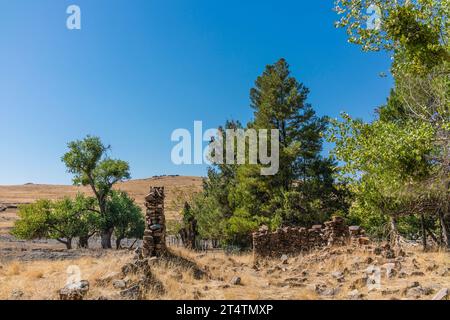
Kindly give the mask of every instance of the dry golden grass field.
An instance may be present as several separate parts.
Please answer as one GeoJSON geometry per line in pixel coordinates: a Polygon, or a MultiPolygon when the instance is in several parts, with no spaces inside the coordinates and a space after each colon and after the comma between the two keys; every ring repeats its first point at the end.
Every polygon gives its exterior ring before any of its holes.
{"type": "MultiPolygon", "coordinates": [[[[408,245],[404,249],[406,255],[388,259],[374,253],[372,249],[379,244],[374,243],[368,247],[343,247],[329,248],[290,257],[286,260],[274,259],[255,262],[251,253],[227,254],[221,251],[197,252],[171,246],[170,251],[182,259],[177,260],[157,259],[150,263],[151,273],[164,289],[163,293],[153,290],[146,292],[144,299],[423,299],[432,299],[437,292],[450,286],[450,253],[442,251],[422,252],[419,246],[408,245]],[[372,289],[367,285],[367,274],[370,267],[378,268],[380,275],[380,286],[372,289]],[[203,272],[204,277],[195,276],[198,269],[203,272]]],[[[63,245],[50,240],[20,241],[10,235],[10,231],[17,217],[15,208],[0,212],[0,299],[58,299],[58,290],[65,286],[68,277],[67,270],[69,266],[76,266],[80,269],[82,280],[89,280],[90,288],[85,299],[128,299],[121,292],[138,281],[138,275],[123,275],[121,271],[124,265],[133,261],[133,252],[129,250],[78,249],[66,250],[63,245]]],[[[183,200],[202,188],[202,180],[198,177],[159,177],[132,181],[119,184],[116,188],[129,192],[140,205],[150,186],[166,186],[166,207],[168,219],[177,219],[183,200]]],[[[24,185],[20,186],[0,186],[0,204],[14,204],[29,203],[41,198],[54,199],[74,195],[78,192],[90,193],[89,188],[69,186],[41,185],[24,185]]]]}
{"type": "MultiPolygon", "coordinates": [[[[307,299],[430,299],[440,290],[450,286],[450,261],[448,253],[440,252],[425,253],[412,248],[407,251],[407,255],[396,261],[395,272],[388,276],[385,269],[386,259],[376,256],[361,249],[346,247],[327,249],[303,255],[291,256],[285,263],[278,260],[267,260],[255,267],[252,254],[236,255],[227,255],[221,252],[198,253],[182,249],[171,248],[172,252],[193,262],[192,265],[179,262],[161,259],[151,263],[151,272],[164,288],[163,294],[151,290],[146,294],[145,299],[307,299]],[[379,288],[371,289],[367,287],[365,278],[366,270],[370,264],[381,268],[381,282],[379,288]],[[205,271],[205,276],[200,279],[194,276],[193,265],[205,271]],[[235,277],[239,277],[242,281],[238,285],[231,281],[235,277]]],[[[42,260],[25,263],[13,261],[0,265],[0,299],[58,299],[57,291],[64,286],[67,279],[66,269],[73,264],[80,268],[82,279],[89,280],[90,288],[87,299],[125,299],[120,293],[121,289],[115,288],[115,282],[121,279],[128,285],[137,279],[130,274],[124,278],[121,274],[121,267],[132,259],[132,253],[122,250],[72,259],[53,261],[42,260]]]]}

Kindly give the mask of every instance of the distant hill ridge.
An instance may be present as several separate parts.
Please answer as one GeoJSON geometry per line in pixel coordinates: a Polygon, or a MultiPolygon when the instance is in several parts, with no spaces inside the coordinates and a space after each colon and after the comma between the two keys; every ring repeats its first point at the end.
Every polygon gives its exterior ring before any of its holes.
{"type": "MultiPolygon", "coordinates": [[[[192,176],[163,175],[144,179],[137,179],[119,183],[115,187],[115,189],[123,190],[131,195],[139,205],[143,206],[144,197],[147,195],[150,186],[164,186],[166,193],[166,202],[167,214],[171,216],[178,213],[173,212],[172,204],[175,193],[179,190],[189,193],[198,192],[202,190],[202,177],[192,176]]],[[[0,186],[0,206],[4,206],[12,204],[17,205],[31,203],[39,199],[60,199],[66,196],[73,197],[79,192],[88,194],[92,194],[90,187],[63,185],[37,184],[28,183],[24,185],[6,186],[0,186]]]]}

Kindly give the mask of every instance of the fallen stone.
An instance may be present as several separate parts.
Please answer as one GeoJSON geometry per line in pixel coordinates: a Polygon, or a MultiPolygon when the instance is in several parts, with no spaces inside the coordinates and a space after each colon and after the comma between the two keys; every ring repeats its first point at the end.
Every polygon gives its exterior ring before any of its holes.
{"type": "Polygon", "coordinates": [[[137,300],[141,298],[141,289],[139,285],[137,284],[135,285],[134,285],[129,288],[122,290],[120,293],[121,296],[127,299],[133,300],[137,300]]]}
{"type": "Polygon", "coordinates": [[[349,292],[347,296],[349,300],[362,300],[362,299],[364,295],[361,293],[356,289],[349,292]]]}
{"type": "Polygon", "coordinates": [[[233,285],[241,285],[241,278],[237,276],[235,276],[231,279],[230,283],[233,285]]]}
{"type": "Polygon", "coordinates": [[[79,283],[67,285],[59,291],[59,296],[60,300],[83,300],[89,290],[89,283],[87,280],[83,280],[79,282],[79,283]]]}
{"type": "Polygon", "coordinates": [[[112,282],[114,288],[117,289],[125,289],[127,285],[125,281],[123,280],[115,280],[114,282],[113,280],[113,284],[112,282]]]}
{"type": "Polygon", "coordinates": [[[98,286],[102,286],[100,287],[106,286],[110,283],[116,278],[119,277],[119,273],[117,272],[111,272],[102,277],[95,280],[95,284],[98,286]]]}
{"type": "Polygon", "coordinates": [[[385,289],[381,291],[381,293],[383,296],[388,295],[398,294],[400,291],[400,289],[385,289]]]}
{"type": "Polygon", "coordinates": [[[425,292],[422,287],[418,286],[419,287],[415,287],[408,289],[407,289],[405,294],[407,298],[413,298],[417,299],[421,297],[421,296],[425,294],[425,292]]]}
{"type": "Polygon", "coordinates": [[[449,298],[449,289],[447,288],[443,288],[431,299],[434,300],[448,300],[449,298]]]}
{"type": "Polygon", "coordinates": [[[24,292],[22,290],[18,289],[13,289],[11,293],[11,299],[15,300],[19,300],[24,296],[24,292]]]}
{"type": "Polygon", "coordinates": [[[127,263],[122,267],[122,271],[121,269],[123,275],[126,276],[130,274],[135,273],[138,271],[138,266],[136,264],[132,263],[127,263]]]}
{"type": "Polygon", "coordinates": [[[333,277],[334,278],[339,282],[343,282],[345,281],[344,274],[343,272],[337,271],[336,272],[332,272],[331,274],[333,277]]]}

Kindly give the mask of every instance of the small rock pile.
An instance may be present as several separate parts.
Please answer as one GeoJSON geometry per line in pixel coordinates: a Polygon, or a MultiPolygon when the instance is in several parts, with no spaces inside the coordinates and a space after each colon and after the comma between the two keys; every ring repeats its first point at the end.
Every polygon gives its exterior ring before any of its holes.
{"type": "Polygon", "coordinates": [[[141,251],[137,248],[134,261],[124,265],[121,270],[122,278],[112,284],[116,289],[120,289],[120,296],[125,299],[134,300],[139,300],[144,299],[146,294],[149,290],[153,290],[155,293],[162,294],[165,292],[164,286],[162,284],[153,274],[150,267],[153,263],[157,263],[158,258],[154,257],[146,258],[141,255],[141,251]],[[138,280],[131,281],[130,278],[135,278],[138,280]]]}
{"type": "Polygon", "coordinates": [[[145,205],[147,209],[146,214],[146,228],[144,232],[143,243],[143,257],[149,257],[160,256],[164,254],[166,250],[165,229],[164,204],[164,187],[151,187],[150,192],[145,198],[145,205]]]}
{"type": "Polygon", "coordinates": [[[325,222],[325,228],[321,225],[315,225],[308,229],[301,227],[288,227],[280,228],[274,232],[270,232],[267,226],[262,226],[257,232],[253,233],[253,251],[255,257],[279,257],[284,254],[296,254],[303,251],[308,251],[312,249],[336,245],[345,245],[351,242],[356,242],[360,244],[359,240],[353,240],[363,238],[364,232],[358,227],[357,233],[354,226],[352,231],[347,226],[343,218],[339,217],[334,217],[331,221],[325,222]]]}

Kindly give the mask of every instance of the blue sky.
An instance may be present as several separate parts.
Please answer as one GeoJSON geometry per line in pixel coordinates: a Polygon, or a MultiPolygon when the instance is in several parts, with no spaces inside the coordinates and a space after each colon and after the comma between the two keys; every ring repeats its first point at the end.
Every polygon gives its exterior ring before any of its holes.
{"type": "Polygon", "coordinates": [[[0,184],[44,183],[69,184],[71,179],[60,160],[68,141],[81,138],[88,134],[100,136],[105,143],[112,145],[112,157],[129,161],[133,179],[162,174],[205,175],[207,167],[200,165],[175,166],[170,159],[170,152],[175,143],[169,139],[173,130],[179,128],[193,129],[194,120],[203,120],[204,129],[222,125],[226,119],[237,119],[244,123],[253,116],[249,104],[249,90],[265,66],[283,57],[289,62],[293,75],[311,89],[309,101],[320,115],[338,116],[342,110],[371,121],[374,108],[384,103],[392,84],[392,78],[379,78],[379,72],[389,72],[390,58],[386,53],[363,53],[358,46],[347,44],[345,31],[334,28],[333,1],[233,0],[220,1],[202,0],[38,0],[0,0],[0,184]],[[66,7],[76,3],[81,9],[82,30],[66,29],[66,7]]]}

